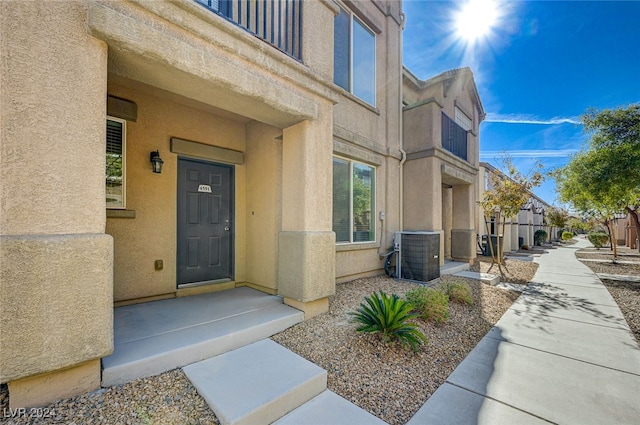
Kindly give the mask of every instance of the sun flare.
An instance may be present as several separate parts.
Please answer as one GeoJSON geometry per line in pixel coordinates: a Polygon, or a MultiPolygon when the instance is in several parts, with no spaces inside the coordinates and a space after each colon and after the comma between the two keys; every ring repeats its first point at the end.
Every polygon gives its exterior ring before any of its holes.
{"type": "Polygon", "coordinates": [[[488,37],[499,20],[499,8],[496,0],[467,0],[455,14],[455,28],[457,36],[467,42],[472,44],[488,37]]]}

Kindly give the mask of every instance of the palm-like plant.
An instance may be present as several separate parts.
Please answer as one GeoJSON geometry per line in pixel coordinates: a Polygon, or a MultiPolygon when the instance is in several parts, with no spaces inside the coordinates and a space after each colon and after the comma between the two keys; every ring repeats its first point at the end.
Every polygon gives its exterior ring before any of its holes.
{"type": "Polygon", "coordinates": [[[393,294],[390,296],[381,291],[365,298],[366,303],[361,303],[355,312],[348,313],[352,316],[351,322],[360,324],[355,331],[366,333],[379,333],[384,343],[392,343],[397,341],[405,348],[411,347],[416,352],[421,344],[427,342],[427,339],[414,322],[409,322],[419,316],[413,312],[413,305],[393,294]]]}

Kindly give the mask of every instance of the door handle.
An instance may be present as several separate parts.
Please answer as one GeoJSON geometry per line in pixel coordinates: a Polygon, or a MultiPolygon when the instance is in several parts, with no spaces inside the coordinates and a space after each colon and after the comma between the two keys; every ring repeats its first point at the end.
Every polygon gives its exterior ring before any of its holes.
{"type": "Polygon", "coordinates": [[[230,229],[230,227],[229,226],[225,226],[224,230],[227,231],[231,230],[230,229]]]}

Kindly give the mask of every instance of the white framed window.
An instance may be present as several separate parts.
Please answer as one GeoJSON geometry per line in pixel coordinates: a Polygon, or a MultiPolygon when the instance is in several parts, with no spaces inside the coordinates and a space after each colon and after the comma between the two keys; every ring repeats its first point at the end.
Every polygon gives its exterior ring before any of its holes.
{"type": "Polygon", "coordinates": [[[376,102],[376,40],[375,33],[350,12],[340,7],[340,11],[334,20],[334,83],[348,91],[364,101],[374,106],[376,102]]]}
{"type": "Polygon", "coordinates": [[[455,107],[455,122],[461,127],[465,130],[468,131],[472,130],[473,126],[472,119],[468,117],[465,113],[460,110],[459,108],[455,107]]]}
{"type": "Polygon", "coordinates": [[[366,164],[334,156],[333,161],[333,230],[336,234],[336,243],[375,242],[375,219],[374,215],[375,207],[375,168],[366,164]]]}
{"type": "Polygon", "coordinates": [[[106,208],[124,209],[126,205],[125,201],[126,175],[126,162],[125,158],[126,148],[126,120],[108,116],[106,122],[106,171],[105,175],[106,195],[106,208]]]}

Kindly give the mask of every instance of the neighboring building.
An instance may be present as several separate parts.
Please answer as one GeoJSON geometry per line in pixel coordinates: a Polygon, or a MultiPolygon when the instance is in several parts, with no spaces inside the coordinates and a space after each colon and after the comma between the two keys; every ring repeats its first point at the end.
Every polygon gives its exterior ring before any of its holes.
{"type": "Polygon", "coordinates": [[[638,238],[637,229],[634,223],[634,219],[631,213],[621,214],[617,214],[614,218],[614,230],[616,233],[617,244],[625,246],[632,249],[638,249],[638,238]]]}
{"type": "MultiPolygon", "coordinates": [[[[495,216],[491,215],[486,217],[483,210],[479,207],[478,221],[479,239],[488,234],[502,236],[503,252],[517,251],[522,245],[534,246],[534,235],[537,230],[544,230],[547,234],[547,240],[556,239],[558,228],[548,225],[545,217],[546,213],[552,206],[534,194],[529,192],[529,198],[521,208],[517,216],[506,219],[506,223],[503,230],[502,225],[498,226],[495,216]]],[[[483,182],[479,187],[478,199],[483,200],[485,191],[490,190],[489,174],[496,174],[503,178],[509,178],[500,170],[488,163],[480,162],[480,181],[483,182]]]]}
{"type": "Polygon", "coordinates": [[[402,68],[401,39],[404,20],[401,1],[317,1],[283,0],[260,2],[202,0],[134,1],[81,0],[74,2],[2,2],[0,18],[2,40],[0,193],[1,279],[0,381],[9,383],[13,403],[62,398],[100,386],[101,359],[113,351],[113,307],[246,286],[277,295],[309,317],[326,311],[337,282],[380,273],[394,233],[402,229],[439,231],[443,236],[442,256],[470,260],[475,256],[478,131],[484,112],[469,69],[454,70],[422,83],[402,68]],[[402,110],[404,84],[406,108],[402,110]]]}
{"type": "Polygon", "coordinates": [[[443,73],[430,79],[421,81],[405,68],[403,76],[403,145],[406,152],[406,161],[403,168],[404,176],[403,199],[404,197],[403,226],[406,230],[431,230],[441,232],[441,264],[448,258],[470,261],[476,257],[476,236],[479,231],[476,227],[479,159],[479,125],[486,116],[470,69],[462,68],[443,73]]]}

